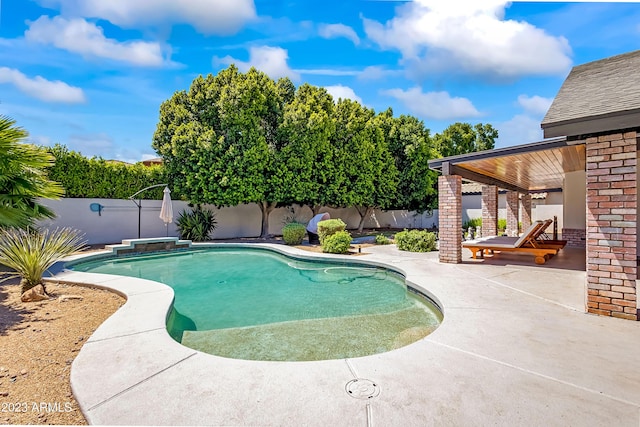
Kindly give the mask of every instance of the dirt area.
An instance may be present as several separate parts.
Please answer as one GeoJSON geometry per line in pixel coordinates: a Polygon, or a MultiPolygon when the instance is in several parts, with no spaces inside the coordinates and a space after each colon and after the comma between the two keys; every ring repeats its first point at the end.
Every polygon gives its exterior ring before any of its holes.
{"type": "Polygon", "coordinates": [[[0,284],[0,346],[1,350],[0,365],[0,424],[50,424],[73,425],[87,424],[72,394],[69,380],[71,364],[82,346],[99,325],[121,306],[126,301],[121,297],[108,291],[61,284],[48,284],[46,288],[52,299],[40,302],[26,303],[21,302],[20,284],[0,284]]]}

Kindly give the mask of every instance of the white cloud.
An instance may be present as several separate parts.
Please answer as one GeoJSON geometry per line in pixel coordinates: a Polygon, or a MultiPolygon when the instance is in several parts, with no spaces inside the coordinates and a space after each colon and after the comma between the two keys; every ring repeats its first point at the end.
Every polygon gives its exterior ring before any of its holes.
{"type": "Polygon", "coordinates": [[[348,39],[356,45],[360,45],[360,40],[358,36],[352,27],[342,24],[320,24],[319,27],[318,32],[320,36],[326,39],[343,37],[348,39]]]}
{"type": "Polygon", "coordinates": [[[451,97],[448,92],[443,91],[423,93],[421,87],[414,87],[408,90],[393,89],[382,91],[383,94],[393,97],[401,102],[414,114],[421,118],[425,118],[440,120],[459,119],[477,117],[481,115],[469,99],[458,97],[451,97]]]}
{"type": "Polygon", "coordinates": [[[540,120],[525,114],[518,114],[509,120],[504,122],[498,123],[494,125],[498,131],[499,137],[496,141],[496,148],[519,145],[543,140],[543,134],[540,125],[540,120]]]}
{"type": "Polygon", "coordinates": [[[39,0],[39,3],[47,7],[60,8],[65,15],[87,17],[104,19],[118,26],[129,28],[137,28],[141,26],[154,26],[170,24],[189,24],[203,34],[212,34],[223,35],[234,34],[248,22],[256,18],[255,4],[253,0],[108,0],[39,0]]]}
{"type": "Polygon", "coordinates": [[[331,94],[335,101],[337,102],[339,98],[345,99],[349,99],[358,102],[362,104],[362,99],[356,95],[353,89],[347,86],[339,85],[335,85],[331,86],[324,86],[328,93],[331,94]]]}
{"type": "Polygon", "coordinates": [[[348,70],[326,69],[295,69],[294,72],[301,74],[315,75],[336,76],[357,76],[362,72],[355,70],[348,70]]]}
{"type": "Polygon", "coordinates": [[[18,70],[5,67],[0,67],[0,83],[9,83],[14,85],[22,92],[29,96],[39,99],[46,102],[69,103],[82,103],[86,101],[84,93],[81,88],[71,86],[64,82],[58,80],[52,81],[46,79],[40,76],[30,78],[18,70]]]}
{"type": "Polygon", "coordinates": [[[283,77],[288,77],[295,81],[300,79],[299,73],[291,69],[287,63],[288,58],[288,54],[287,50],[278,47],[262,46],[249,48],[249,61],[242,61],[229,56],[223,58],[213,57],[214,64],[230,64],[235,63],[241,72],[245,72],[254,67],[270,76],[273,80],[283,77]]]}
{"type": "Polygon", "coordinates": [[[526,95],[519,95],[517,101],[520,106],[528,113],[541,116],[545,115],[554,99],[548,98],[537,96],[537,95],[530,97],[526,95]]]}
{"type": "Polygon", "coordinates": [[[358,79],[363,80],[379,80],[388,77],[402,74],[402,71],[398,70],[392,70],[386,69],[380,66],[368,66],[361,71],[358,76],[358,79]]]}
{"type": "Polygon", "coordinates": [[[504,12],[509,2],[502,0],[461,0],[446,2],[426,0],[416,0],[397,7],[395,18],[383,24],[363,17],[365,31],[369,38],[385,49],[398,50],[402,53],[402,62],[412,73],[422,76],[434,72],[456,72],[500,78],[513,78],[525,75],[551,75],[564,74],[570,67],[572,62],[569,56],[571,52],[568,42],[564,37],[555,37],[526,22],[504,19],[504,12]]]}
{"type": "Polygon", "coordinates": [[[161,66],[164,61],[160,44],[153,42],[138,41],[120,42],[114,39],[106,38],[101,27],[80,18],[68,19],[57,16],[52,19],[46,16],[42,16],[35,21],[29,23],[29,28],[25,33],[25,38],[30,41],[46,44],[51,44],[59,48],[88,57],[106,58],[141,66],[161,66]]]}

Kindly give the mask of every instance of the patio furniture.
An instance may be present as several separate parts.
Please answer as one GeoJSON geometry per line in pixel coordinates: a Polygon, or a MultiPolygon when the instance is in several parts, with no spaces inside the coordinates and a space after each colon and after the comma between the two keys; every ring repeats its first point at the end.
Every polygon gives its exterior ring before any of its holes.
{"type": "Polygon", "coordinates": [[[493,253],[494,251],[505,252],[512,252],[529,253],[534,255],[535,263],[540,265],[545,263],[548,259],[555,255],[564,245],[555,241],[548,243],[544,240],[538,240],[548,225],[548,223],[541,221],[536,221],[529,226],[520,238],[500,237],[493,237],[464,242],[462,246],[471,250],[473,259],[477,259],[478,254],[482,259],[486,253],[493,253]]]}

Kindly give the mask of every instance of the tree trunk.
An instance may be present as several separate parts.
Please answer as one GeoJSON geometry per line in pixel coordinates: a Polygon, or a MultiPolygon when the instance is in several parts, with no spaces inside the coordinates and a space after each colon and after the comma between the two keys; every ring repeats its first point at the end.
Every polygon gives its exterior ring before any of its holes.
{"type": "Polygon", "coordinates": [[[358,230],[359,233],[362,233],[364,225],[364,223],[366,219],[371,213],[373,209],[372,207],[366,207],[356,206],[356,208],[361,218],[359,223],[358,230]]]}
{"type": "Polygon", "coordinates": [[[259,203],[260,209],[261,207],[262,218],[261,233],[260,238],[267,238],[269,235],[269,217],[270,213],[274,210],[276,206],[276,202],[268,202],[264,201],[259,203]]]}

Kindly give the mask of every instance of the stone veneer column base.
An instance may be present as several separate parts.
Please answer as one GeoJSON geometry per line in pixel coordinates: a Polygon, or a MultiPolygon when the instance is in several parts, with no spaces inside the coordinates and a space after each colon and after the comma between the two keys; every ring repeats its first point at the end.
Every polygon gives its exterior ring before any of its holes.
{"type": "Polygon", "coordinates": [[[462,263],[462,203],[461,201],[462,181],[461,176],[455,175],[444,175],[438,177],[439,201],[439,261],[445,263],[462,263]]]}

